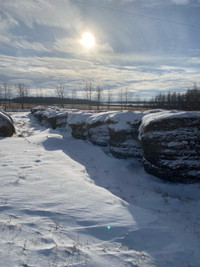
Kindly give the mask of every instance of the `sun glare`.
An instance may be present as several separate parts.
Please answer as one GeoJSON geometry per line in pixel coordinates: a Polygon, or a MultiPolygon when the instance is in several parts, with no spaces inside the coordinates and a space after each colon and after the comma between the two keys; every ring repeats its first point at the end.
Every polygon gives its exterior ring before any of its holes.
{"type": "Polygon", "coordinates": [[[90,32],[87,32],[83,33],[82,37],[80,41],[80,42],[84,47],[88,48],[92,48],[95,44],[95,39],[93,35],[94,34],[88,33],[90,32]]]}

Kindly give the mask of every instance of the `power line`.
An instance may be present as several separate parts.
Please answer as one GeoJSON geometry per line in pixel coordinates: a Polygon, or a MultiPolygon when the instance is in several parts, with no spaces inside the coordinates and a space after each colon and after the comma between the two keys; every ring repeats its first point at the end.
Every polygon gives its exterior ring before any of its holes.
{"type": "Polygon", "coordinates": [[[159,17],[151,16],[145,14],[129,11],[125,10],[121,10],[116,8],[106,6],[102,6],[91,3],[81,2],[78,0],[74,0],[72,1],[80,4],[83,5],[91,6],[103,9],[113,11],[111,12],[125,13],[129,15],[137,16],[159,21],[170,23],[193,28],[198,29],[200,29],[200,26],[193,25],[180,22],[174,21],[172,20],[159,17]]]}

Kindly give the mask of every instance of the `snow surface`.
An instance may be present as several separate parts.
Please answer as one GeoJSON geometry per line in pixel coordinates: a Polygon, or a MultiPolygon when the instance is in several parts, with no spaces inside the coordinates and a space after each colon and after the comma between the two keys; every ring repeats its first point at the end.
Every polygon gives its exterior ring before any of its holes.
{"type": "Polygon", "coordinates": [[[141,129],[146,126],[152,122],[158,121],[171,118],[192,118],[190,117],[195,118],[193,117],[199,118],[200,116],[200,112],[189,112],[173,110],[169,110],[171,111],[162,111],[154,113],[147,114],[147,115],[143,117],[142,122],[140,127],[141,129]]]}
{"type": "Polygon", "coordinates": [[[105,122],[108,117],[109,116],[116,113],[116,111],[105,111],[103,112],[99,112],[88,117],[86,121],[87,124],[90,125],[97,123],[105,123],[105,122]]]}
{"type": "Polygon", "coordinates": [[[93,112],[91,110],[90,112],[86,111],[74,111],[76,112],[72,112],[71,115],[69,112],[68,119],[68,124],[71,125],[75,125],[79,124],[86,123],[86,121],[92,114],[93,116],[93,112]]]}
{"type": "Polygon", "coordinates": [[[131,112],[133,111],[119,111],[121,112],[116,112],[113,114],[109,115],[106,121],[109,123],[109,129],[111,129],[116,132],[121,131],[129,131],[132,129],[132,125],[134,125],[140,123],[141,120],[144,115],[143,112],[137,111],[131,112]]]}
{"type": "Polygon", "coordinates": [[[30,113],[23,113],[12,113],[17,133],[11,138],[0,138],[0,242],[0,266],[4,267],[23,266],[74,266],[105,267],[110,266],[171,267],[198,267],[200,260],[200,184],[187,185],[166,183],[146,173],[138,161],[133,159],[125,160],[116,159],[107,151],[86,141],[76,140],[71,136],[70,131],[60,132],[42,127],[30,113]]]}

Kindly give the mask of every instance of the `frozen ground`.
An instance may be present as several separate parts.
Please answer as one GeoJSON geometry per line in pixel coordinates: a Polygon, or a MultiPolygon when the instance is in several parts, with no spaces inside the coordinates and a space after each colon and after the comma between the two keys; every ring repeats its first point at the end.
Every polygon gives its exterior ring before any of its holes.
{"type": "Polygon", "coordinates": [[[187,185],[164,183],[160,180],[146,173],[137,160],[120,160],[113,157],[107,151],[88,142],[74,139],[68,130],[62,131],[57,131],[40,126],[30,113],[21,113],[12,113],[17,131],[16,135],[11,138],[0,138],[0,266],[4,267],[23,266],[82,266],[97,267],[120,266],[162,267],[166,266],[175,267],[198,267],[200,263],[200,184],[187,185]]]}

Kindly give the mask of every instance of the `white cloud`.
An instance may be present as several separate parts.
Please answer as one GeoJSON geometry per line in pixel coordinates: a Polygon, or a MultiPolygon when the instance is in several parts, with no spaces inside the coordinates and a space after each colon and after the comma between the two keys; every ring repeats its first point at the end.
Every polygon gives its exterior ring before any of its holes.
{"type": "MultiPolygon", "coordinates": [[[[16,83],[17,80],[26,80],[32,88],[47,88],[49,93],[50,88],[54,89],[58,83],[62,83],[68,88],[76,88],[81,90],[84,86],[87,80],[94,82],[94,84],[102,84],[105,91],[108,88],[112,88],[113,93],[117,96],[118,92],[123,88],[128,88],[135,94],[148,97],[152,96],[154,92],[177,90],[185,90],[193,84],[193,82],[197,82],[200,80],[200,76],[198,66],[186,66],[182,67],[170,65],[168,57],[165,59],[166,65],[161,65],[158,58],[151,58],[150,62],[154,62],[155,66],[148,68],[143,60],[139,61],[139,56],[135,66],[131,66],[132,60],[127,60],[127,64],[122,64],[124,58],[115,63],[114,64],[110,57],[110,62],[106,62],[102,59],[90,58],[75,58],[71,59],[67,58],[53,58],[45,57],[41,58],[37,57],[23,57],[19,58],[0,55],[0,75],[2,75],[11,83],[16,83]]],[[[183,65],[187,63],[185,58],[183,58],[179,65],[183,65]]]]}
{"type": "Polygon", "coordinates": [[[1,2],[1,11],[11,15],[15,20],[22,22],[29,27],[33,27],[33,24],[36,23],[45,25],[52,26],[62,27],[68,29],[73,29],[79,27],[81,22],[79,11],[76,7],[71,1],[67,0],[59,1],[61,0],[36,0],[38,1],[32,0],[7,0],[1,2]]]}
{"type": "Polygon", "coordinates": [[[110,45],[106,43],[104,44],[94,44],[96,45],[92,48],[88,49],[83,47],[80,42],[80,36],[78,39],[78,37],[76,38],[68,38],[60,39],[56,40],[55,44],[54,45],[54,49],[58,51],[66,53],[70,53],[81,56],[87,55],[94,56],[100,56],[101,53],[103,55],[109,53],[113,53],[113,50],[110,45]]]}
{"type": "Polygon", "coordinates": [[[1,13],[0,16],[0,43],[9,44],[13,36],[10,31],[12,28],[18,25],[18,22],[15,20],[10,16],[6,14],[2,15],[1,13]]]}
{"type": "Polygon", "coordinates": [[[188,0],[171,0],[172,3],[179,5],[185,5],[190,3],[192,1],[188,0]]]}
{"type": "Polygon", "coordinates": [[[24,49],[28,50],[26,49],[34,50],[40,52],[49,52],[50,50],[40,43],[36,42],[33,42],[31,43],[25,40],[16,40],[13,45],[16,47],[24,49]]]}

